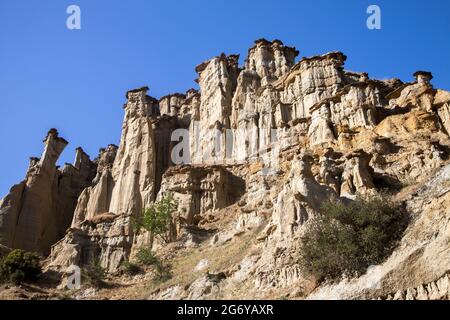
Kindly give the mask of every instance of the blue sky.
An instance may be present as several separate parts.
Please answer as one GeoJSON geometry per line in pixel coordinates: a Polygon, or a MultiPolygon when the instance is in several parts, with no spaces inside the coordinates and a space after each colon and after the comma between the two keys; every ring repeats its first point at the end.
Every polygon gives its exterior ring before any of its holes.
{"type": "Polygon", "coordinates": [[[296,46],[302,56],[309,56],[337,50],[343,51],[348,57],[345,69],[369,72],[371,77],[381,78],[394,77],[409,81],[413,72],[420,69],[430,70],[435,74],[434,85],[450,90],[450,0],[397,0],[382,1],[348,0],[344,1],[306,0],[265,1],[261,0],[192,0],[188,1],[114,0],[48,0],[44,1],[0,0],[0,132],[2,153],[0,157],[0,197],[6,194],[11,186],[24,178],[29,156],[39,156],[42,151],[42,140],[49,128],[55,127],[70,142],[59,162],[72,162],[75,148],[81,145],[93,159],[100,148],[110,143],[119,143],[125,93],[129,89],[144,85],[150,86],[149,94],[158,97],[168,93],[181,92],[196,86],[194,69],[197,64],[223,52],[241,54],[241,62],[245,57],[247,50],[257,38],[280,39],[286,44],[296,46]],[[380,5],[382,12],[382,29],[374,31],[366,29],[366,8],[372,4],[380,5]],[[73,3],[81,8],[82,29],[69,31],[66,27],[66,8],[73,3]]]}

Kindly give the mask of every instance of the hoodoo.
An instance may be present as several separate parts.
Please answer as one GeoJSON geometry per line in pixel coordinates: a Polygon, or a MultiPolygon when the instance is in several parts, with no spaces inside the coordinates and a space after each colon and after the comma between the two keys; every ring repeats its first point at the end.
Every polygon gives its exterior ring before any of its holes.
{"type": "MultiPolygon", "coordinates": [[[[295,60],[300,51],[277,40],[258,39],[249,50],[243,66],[239,66],[239,55],[221,54],[197,66],[199,90],[191,89],[184,93],[173,93],[158,99],[149,96],[148,86],[127,91],[120,143],[103,148],[93,162],[79,147],[74,163],[58,168],[55,163],[68,143],[53,128],[44,139],[44,152],[40,158],[31,158],[25,180],[14,186],[0,204],[0,245],[9,248],[19,248],[48,255],[44,269],[56,272],[63,278],[71,265],[83,267],[96,260],[113,278],[145,245],[172,264],[171,281],[157,285],[135,297],[152,299],[267,298],[286,296],[293,298],[449,298],[450,290],[447,272],[450,268],[450,251],[448,247],[450,208],[450,92],[434,88],[432,72],[416,71],[411,82],[404,83],[398,79],[380,80],[371,78],[368,73],[344,70],[346,57],[341,51],[295,60]],[[353,203],[361,196],[372,197],[387,192],[402,203],[412,217],[404,234],[387,258],[354,279],[326,286],[304,272],[298,260],[302,236],[326,202],[353,203]],[[168,196],[172,195],[177,207],[170,219],[165,242],[134,225],[148,209],[168,196]],[[173,158],[174,153],[185,159],[181,164],[173,158]]],[[[139,289],[143,278],[124,278],[139,289]]],[[[114,296],[122,299],[126,293],[115,289],[114,296]]]]}

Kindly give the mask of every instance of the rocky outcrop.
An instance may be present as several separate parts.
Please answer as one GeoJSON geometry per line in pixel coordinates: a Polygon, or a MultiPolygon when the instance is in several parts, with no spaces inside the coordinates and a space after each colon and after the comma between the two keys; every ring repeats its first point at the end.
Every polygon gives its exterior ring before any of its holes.
{"type": "Polygon", "coordinates": [[[125,118],[123,123],[121,140],[112,169],[112,178],[114,182],[111,198],[109,205],[109,212],[119,215],[131,214],[135,215],[141,212],[143,208],[148,207],[154,199],[155,163],[155,155],[154,151],[155,147],[154,134],[151,121],[149,117],[152,113],[153,108],[157,101],[147,96],[147,88],[127,92],[128,103],[124,106],[125,112],[125,118]]]}
{"type": "Polygon", "coordinates": [[[295,48],[286,46],[279,40],[275,40],[271,42],[264,39],[255,40],[255,45],[249,49],[247,58],[245,62],[245,70],[255,72],[261,80],[261,85],[264,86],[276,80],[288,72],[295,63],[295,58],[299,53],[295,48]]]}
{"type": "Polygon", "coordinates": [[[425,284],[419,286],[415,288],[409,288],[406,290],[397,291],[396,293],[386,296],[385,300],[450,300],[450,279],[449,275],[445,275],[439,279],[430,283],[425,284]]]}
{"type": "Polygon", "coordinates": [[[112,191],[114,185],[111,172],[116,155],[118,147],[114,145],[109,145],[106,149],[101,149],[97,162],[97,172],[95,177],[92,182],[92,186],[85,189],[79,197],[76,209],[75,209],[72,223],[72,227],[74,227],[86,220],[94,218],[96,215],[108,212],[109,210],[109,205],[111,201],[112,191]]]}
{"type": "Polygon", "coordinates": [[[450,165],[447,165],[433,177],[416,190],[408,195],[406,199],[407,206],[412,215],[412,222],[408,228],[400,244],[387,261],[380,265],[369,269],[366,274],[359,278],[343,281],[339,284],[322,287],[310,297],[317,299],[342,299],[367,298],[371,299],[386,298],[405,299],[408,295],[412,298],[427,297],[431,294],[437,293],[442,299],[448,293],[442,288],[436,291],[432,284],[441,283],[441,277],[445,282],[449,267],[448,263],[450,252],[448,245],[449,231],[448,221],[450,198],[450,165]],[[424,289],[423,284],[430,284],[430,291],[424,289]]]}
{"type": "Polygon", "coordinates": [[[392,100],[390,100],[389,105],[393,108],[397,107],[404,108],[418,108],[425,111],[432,111],[432,109],[434,98],[434,91],[430,81],[433,77],[430,72],[421,71],[417,71],[414,75],[416,78],[416,82],[410,84],[403,88],[400,88],[389,95],[388,98],[392,100]]]}
{"type": "Polygon", "coordinates": [[[267,228],[269,233],[278,232],[279,241],[285,241],[292,238],[298,228],[305,224],[311,217],[315,215],[320,208],[323,202],[334,199],[338,197],[334,190],[326,186],[319,184],[315,179],[311,170],[313,159],[309,154],[302,154],[293,160],[292,167],[289,174],[284,188],[278,195],[274,207],[272,218],[273,228],[270,222],[267,228]]]}
{"type": "Polygon", "coordinates": [[[130,216],[116,216],[112,214],[97,215],[92,219],[85,220],[75,228],[70,228],[65,237],[54,245],[51,251],[48,268],[64,273],[70,265],[81,266],[88,265],[95,261],[99,261],[102,266],[109,272],[116,272],[123,261],[127,261],[132,249],[133,237],[133,231],[130,216]]]}
{"type": "Polygon", "coordinates": [[[159,110],[161,115],[177,116],[180,114],[181,110],[180,110],[183,104],[187,97],[183,94],[175,93],[177,94],[173,94],[162,97],[159,101],[159,110]]]}
{"type": "Polygon", "coordinates": [[[225,130],[230,128],[231,103],[239,72],[238,61],[239,56],[233,55],[227,56],[223,54],[208,61],[203,63],[196,67],[196,71],[199,75],[198,81],[201,92],[201,100],[199,108],[199,120],[191,123],[191,130],[194,144],[191,150],[191,159],[194,164],[207,164],[222,163],[227,156],[227,147],[225,130]]]}
{"type": "Polygon", "coordinates": [[[176,272],[201,256],[200,260],[180,275],[180,283],[148,293],[151,298],[272,298],[276,295],[295,297],[386,298],[390,296],[445,297],[445,276],[448,272],[446,222],[448,167],[442,169],[450,157],[450,92],[433,88],[431,72],[415,72],[415,82],[405,83],[397,79],[383,80],[370,79],[368,73],[344,71],[345,55],[338,51],[294,61],[299,52],[278,40],[270,41],[259,39],[249,51],[242,69],[238,64],[239,56],[222,54],[197,66],[199,89],[165,96],[158,100],[147,95],[148,87],[128,91],[120,145],[103,148],[93,165],[80,149],[75,164],[57,170],[54,162],[66,143],[52,131],[46,141],[46,151],[41,159],[32,159],[27,180],[15,186],[0,205],[0,243],[12,247],[33,244],[47,248],[62,237],[62,229],[72,224],[65,237],[53,246],[47,267],[63,272],[72,264],[83,266],[97,257],[111,274],[152,236],[147,234],[134,234],[131,221],[156,201],[171,193],[178,203],[178,210],[174,213],[170,233],[171,244],[151,241],[152,249],[170,259],[177,258],[176,272]],[[404,199],[415,216],[400,246],[386,262],[371,269],[362,277],[331,286],[320,285],[302,273],[297,261],[300,239],[307,225],[327,200],[351,201],[359,194],[372,195],[383,190],[403,194],[413,186],[422,184],[434,174],[435,178],[404,199]],[[32,222],[36,231],[22,236],[32,222]],[[45,204],[35,210],[37,201],[45,204]]]}
{"type": "Polygon", "coordinates": [[[433,103],[436,109],[443,127],[444,127],[445,131],[450,135],[450,92],[449,92],[442,90],[437,90],[436,94],[434,98],[434,103],[433,103]]]}
{"type": "Polygon", "coordinates": [[[338,51],[324,55],[307,58],[303,58],[293,67],[291,71],[280,78],[273,84],[276,89],[281,90],[281,102],[285,105],[291,105],[291,114],[290,118],[293,120],[309,118],[311,115],[311,108],[317,103],[332,96],[345,85],[346,79],[342,67],[347,57],[338,51]]]}
{"type": "Polygon", "coordinates": [[[68,142],[59,136],[57,130],[51,129],[48,133],[44,141],[45,148],[41,158],[31,158],[25,180],[19,184],[14,186],[2,202],[0,210],[0,243],[11,248],[19,248],[44,254],[49,254],[51,245],[63,237],[70,224],[78,197],[83,189],[90,183],[95,166],[81,148],[76,149],[76,158],[73,164],[67,164],[61,169],[56,166],[56,162],[68,142]]]}
{"type": "Polygon", "coordinates": [[[137,217],[141,214],[143,209],[149,207],[155,199],[156,165],[155,139],[153,118],[159,116],[158,103],[155,99],[147,96],[147,87],[129,91],[127,95],[128,102],[124,105],[125,113],[121,139],[119,147],[111,145],[104,149],[100,150],[98,170],[92,185],[84,190],[80,197],[75,211],[71,229],[63,240],[54,246],[50,258],[51,266],[60,268],[67,267],[76,262],[80,265],[88,263],[95,257],[99,257],[103,266],[111,271],[116,271],[121,262],[127,259],[131,251],[133,240],[132,217],[137,217]]]}
{"type": "Polygon", "coordinates": [[[166,172],[163,177],[163,182],[159,196],[160,198],[166,194],[172,194],[178,203],[179,213],[184,225],[196,225],[199,220],[198,216],[209,212],[213,212],[236,203],[245,192],[245,182],[240,178],[233,175],[232,173],[221,167],[197,167],[185,166],[183,167],[173,167],[166,172]]]}
{"type": "Polygon", "coordinates": [[[140,88],[127,93],[128,102],[124,105],[125,115],[122,130],[121,142],[119,147],[111,145],[105,149],[101,149],[98,160],[99,164],[96,176],[90,187],[84,190],[79,199],[72,224],[73,228],[87,220],[92,219],[97,215],[108,213],[119,215],[137,215],[154,201],[155,195],[156,160],[154,128],[151,117],[158,115],[157,101],[146,95],[148,88],[140,88]]]}

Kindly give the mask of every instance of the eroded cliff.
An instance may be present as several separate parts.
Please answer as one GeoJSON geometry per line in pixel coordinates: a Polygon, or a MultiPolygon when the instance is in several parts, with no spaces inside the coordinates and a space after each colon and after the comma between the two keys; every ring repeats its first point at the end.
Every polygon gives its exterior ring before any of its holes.
{"type": "MultiPolygon", "coordinates": [[[[120,144],[102,149],[94,164],[80,149],[75,165],[56,170],[55,161],[67,143],[52,130],[45,141],[46,149],[40,160],[32,160],[26,181],[14,187],[0,205],[0,237],[2,245],[46,252],[53,245],[47,267],[63,273],[71,265],[83,266],[96,257],[112,275],[150,235],[134,232],[131,222],[155,201],[170,192],[179,203],[178,211],[174,216],[170,245],[155,241],[153,249],[172,262],[174,279],[139,293],[139,297],[164,299],[245,298],[292,297],[386,298],[413,288],[426,284],[443,282],[450,265],[444,255],[432,269],[425,262],[445,250],[448,178],[446,165],[450,156],[450,92],[433,88],[431,72],[417,71],[409,84],[396,79],[386,80],[370,79],[369,74],[344,71],[346,56],[339,51],[294,61],[299,52],[278,40],[270,41],[259,39],[249,51],[243,67],[238,67],[239,56],[222,54],[197,66],[199,90],[170,94],[158,100],[147,95],[148,87],[128,91],[120,144]],[[308,221],[315,216],[322,203],[329,199],[353,199],[358,194],[376,194],[383,190],[396,194],[411,208],[414,218],[397,250],[378,270],[375,281],[372,268],[363,277],[333,286],[322,286],[302,273],[298,264],[299,239],[308,221]],[[414,193],[408,193],[409,188],[423,184],[434,174],[433,180],[414,193]]],[[[125,280],[139,286],[137,277],[125,280]]],[[[125,298],[137,293],[122,292],[125,298]]]]}

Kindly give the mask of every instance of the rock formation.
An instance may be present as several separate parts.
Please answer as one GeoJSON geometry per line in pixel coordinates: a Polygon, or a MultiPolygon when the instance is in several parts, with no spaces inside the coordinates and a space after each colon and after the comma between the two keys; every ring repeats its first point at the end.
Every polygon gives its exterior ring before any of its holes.
{"type": "Polygon", "coordinates": [[[433,88],[431,72],[417,71],[413,83],[404,83],[398,79],[382,80],[370,79],[368,74],[343,70],[346,56],[338,51],[294,61],[299,52],[278,40],[270,41],[259,39],[249,51],[242,69],[238,64],[239,56],[222,54],[197,66],[199,90],[170,94],[158,100],[147,95],[148,87],[128,91],[120,144],[102,149],[93,163],[80,149],[74,164],[57,170],[54,163],[66,144],[53,129],[45,140],[46,148],[41,159],[33,159],[25,181],[13,187],[0,206],[0,244],[48,253],[53,244],[46,268],[63,272],[72,264],[82,266],[97,258],[112,275],[141,246],[146,235],[134,233],[131,221],[157,200],[170,192],[178,202],[178,209],[173,218],[172,244],[151,243],[159,253],[182,258],[186,250],[202,251],[202,260],[186,272],[190,282],[159,288],[145,298],[262,298],[285,295],[300,297],[386,298],[393,296],[448,297],[447,273],[449,266],[445,246],[448,175],[446,165],[450,156],[450,92],[433,88]],[[315,282],[301,273],[297,260],[300,237],[309,220],[317,214],[322,203],[328,200],[351,201],[359,194],[375,194],[383,190],[407,193],[409,187],[423,184],[430,178],[435,179],[403,199],[416,215],[398,249],[383,265],[378,266],[375,283],[372,271],[360,278],[337,286],[316,288],[315,282]],[[216,261],[206,275],[198,272],[208,265],[208,259],[216,261]],[[439,260],[433,267],[426,263],[427,259],[439,260]]]}
{"type": "Polygon", "coordinates": [[[373,299],[428,299],[433,298],[437,299],[448,298],[448,263],[450,256],[450,249],[448,245],[449,228],[446,222],[450,213],[449,209],[450,199],[450,165],[447,165],[432,178],[423,183],[413,194],[408,195],[407,202],[409,209],[413,216],[413,220],[399,246],[385,263],[368,270],[367,274],[357,279],[347,280],[337,284],[320,288],[311,298],[336,299],[368,298],[373,299]]]}
{"type": "Polygon", "coordinates": [[[182,214],[182,218],[185,224],[192,225],[198,221],[196,215],[207,213],[209,211],[215,211],[231,205],[239,200],[241,195],[245,193],[245,185],[244,181],[221,167],[176,167],[172,168],[166,172],[163,178],[164,183],[161,188],[160,192],[160,196],[170,193],[173,194],[179,205],[179,209],[182,214]]]}
{"type": "Polygon", "coordinates": [[[81,148],[76,149],[76,158],[73,164],[66,164],[61,169],[56,166],[56,162],[68,142],[59,136],[55,129],[50,129],[44,141],[45,148],[41,158],[31,158],[29,167],[24,181],[12,187],[10,193],[3,199],[0,209],[0,243],[6,247],[19,248],[44,254],[48,254],[52,245],[64,236],[66,230],[70,225],[77,200],[81,192],[92,180],[95,166],[81,148]]]}

